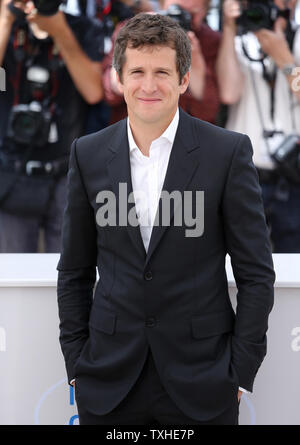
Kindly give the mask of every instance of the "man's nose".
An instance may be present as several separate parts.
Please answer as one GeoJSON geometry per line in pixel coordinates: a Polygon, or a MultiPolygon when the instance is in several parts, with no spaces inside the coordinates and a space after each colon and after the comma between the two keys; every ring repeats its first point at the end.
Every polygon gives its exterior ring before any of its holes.
{"type": "Polygon", "coordinates": [[[150,94],[151,94],[157,90],[156,80],[154,76],[152,75],[146,75],[143,80],[142,85],[142,89],[145,93],[150,94]]]}

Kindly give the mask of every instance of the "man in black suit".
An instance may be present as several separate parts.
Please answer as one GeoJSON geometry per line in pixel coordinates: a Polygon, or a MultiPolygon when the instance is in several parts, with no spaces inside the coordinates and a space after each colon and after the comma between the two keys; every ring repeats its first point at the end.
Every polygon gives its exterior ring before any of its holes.
{"type": "Polygon", "coordinates": [[[74,141],[71,151],[68,181],[68,199],[64,217],[62,252],[58,267],[58,298],[60,321],[60,339],[69,381],[75,388],[80,424],[230,424],[238,424],[238,405],[241,391],[252,391],[255,376],[266,353],[266,336],[268,317],[273,304],[274,270],[257,175],[252,160],[252,149],[249,137],[219,128],[190,116],[177,106],[179,97],[188,87],[191,52],[189,39],[177,23],[162,15],[138,14],[122,28],[115,43],[114,62],[119,87],[124,95],[128,109],[128,118],[102,130],[74,141]],[[231,305],[225,268],[225,254],[230,255],[238,291],[236,315],[231,305]],[[100,278],[93,294],[97,266],[100,278]]]}

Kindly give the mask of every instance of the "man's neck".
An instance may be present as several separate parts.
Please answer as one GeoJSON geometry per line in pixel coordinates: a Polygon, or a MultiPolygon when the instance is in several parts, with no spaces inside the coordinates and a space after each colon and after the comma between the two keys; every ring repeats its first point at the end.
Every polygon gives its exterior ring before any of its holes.
{"type": "Polygon", "coordinates": [[[168,127],[172,121],[175,115],[177,110],[172,114],[167,121],[156,123],[158,122],[152,123],[154,124],[144,122],[136,119],[128,111],[128,116],[131,130],[134,139],[138,147],[144,156],[149,156],[151,143],[156,139],[160,137],[168,127]]]}

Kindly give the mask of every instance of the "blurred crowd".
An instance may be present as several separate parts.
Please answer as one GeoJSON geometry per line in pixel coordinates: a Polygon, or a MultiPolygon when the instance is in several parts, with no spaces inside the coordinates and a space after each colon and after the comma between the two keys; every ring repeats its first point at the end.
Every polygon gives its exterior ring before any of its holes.
{"type": "Polygon", "coordinates": [[[97,131],[126,117],[126,103],[118,88],[113,61],[114,42],[119,31],[130,18],[140,12],[167,14],[185,29],[191,42],[192,60],[189,89],[180,97],[179,105],[188,113],[198,118],[234,131],[248,134],[253,144],[253,158],[262,190],[262,197],[274,253],[300,253],[300,27],[296,20],[297,0],[254,1],[232,0],[217,1],[203,0],[78,0],[61,1],[49,0],[22,1],[0,0],[0,65],[5,76],[5,86],[0,93],[0,253],[60,252],[60,239],[63,213],[66,203],[66,186],[70,145],[75,138],[97,131]],[[218,28],[209,26],[208,17],[213,8],[218,28]]]}

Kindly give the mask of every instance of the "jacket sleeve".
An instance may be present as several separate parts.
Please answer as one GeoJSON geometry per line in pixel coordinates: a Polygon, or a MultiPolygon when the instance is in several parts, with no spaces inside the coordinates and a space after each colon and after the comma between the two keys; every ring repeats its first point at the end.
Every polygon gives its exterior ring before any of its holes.
{"type": "Polygon", "coordinates": [[[96,270],[97,252],[95,218],[93,209],[89,202],[81,176],[77,160],[76,151],[77,139],[72,144],[70,156],[67,189],[67,202],[64,213],[62,232],[62,248],[59,262],[57,266],[58,274],[57,291],[60,325],[60,342],[65,361],[69,381],[74,378],[74,366],[89,335],[88,326],[89,315],[93,297],[93,290],[96,278],[96,270]]]}
{"type": "Polygon", "coordinates": [[[239,377],[239,386],[249,391],[253,391],[253,383],[257,372],[266,354],[268,321],[268,317],[274,302],[274,287],[275,275],[273,265],[271,248],[259,183],[256,169],[252,161],[253,150],[249,137],[244,135],[240,135],[233,154],[224,192],[223,199],[223,211],[225,236],[227,251],[231,258],[232,268],[237,287],[237,297],[236,318],[234,332],[232,339],[232,363],[239,377]]]}

